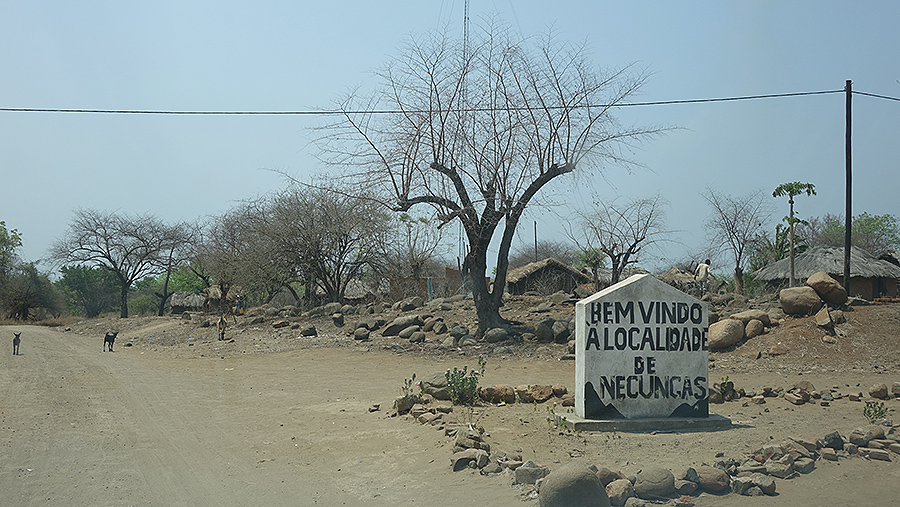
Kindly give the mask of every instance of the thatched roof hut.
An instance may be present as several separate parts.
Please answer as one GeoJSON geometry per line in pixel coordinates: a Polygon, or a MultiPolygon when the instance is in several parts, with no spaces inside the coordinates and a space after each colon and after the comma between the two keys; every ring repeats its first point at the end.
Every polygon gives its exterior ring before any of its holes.
{"type": "MultiPolygon", "coordinates": [[[[885,296],[897,297],[898,292],[898,280],[900,280],[900,267],[883,260],[878,259],[861,249],[853,247],[851,251],[850,260],[851,266],[849,294],[868,299],[885,296]]],[[[843,283],[844,249],[831,247],[815,247],[795,256],[795,275],[798,280],[804,280],[816,272],[825,272],[837,280],[843,283]]],[[[775,284],[783,284],[789,279],[790,269],[790,258],[785,258],[757,271],[753,274],[756,279],[775,284]]]]}
{"type": "Polygon", "coordinates": [[[592,281],[588,276],[554,258],[547,258],[509,271],[507,275],[507,290],[510,294],[519,295],[532,291],[547,295],[560,291],[571,292],[576,286],[592,281]]]}

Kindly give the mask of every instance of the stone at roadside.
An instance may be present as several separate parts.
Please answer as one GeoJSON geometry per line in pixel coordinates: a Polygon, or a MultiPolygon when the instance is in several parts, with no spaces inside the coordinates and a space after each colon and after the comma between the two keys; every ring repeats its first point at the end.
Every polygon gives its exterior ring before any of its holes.
{"type": "Polygon", "coordinates": [[[290,321],[281,319],[283,320],[277,320],[272,323],[272,327],[276,329],[277,329],[290,326],[290,321]]]}
{"type": "Polygon", "coordinates": [[[425,341],[426,337],[426,333],[422,331],[415,331],[410,335],[409,340],[412,343],[421,343],[425,341]]]}
{"type": "Polygon", "coordinates": [[[489,455],[485,450],[470,448],[459,452],[454,453],[450,459],[451,465],[453,471],[460,471],[469,468],[475,468],[480,469],[486,466],[490,462],[489,455]]]}
{"type": "Polygon", "coordinates": [[[397,336],[402,339],[409,339],[413,334],[413,333],[417,332],[421,330],[421,325],[410,325],[397,333],[397,336]]]}
{"type": "Polygon", "coordinates": [[[609,485],[613,481],[627,478],[620,472],[616,472],[604,467],[602,467],[597,469],[595,473],[600,480],[603,485],[605,486],[609,485]]]}
{"type": "Polygon", "coordinates": [[[810,276],[807,280],[806,284],[814,290],[818,296],[832,306],[838,307],[847,302],[848,296],[846,289],[840,283],[825,272],[817,272],[810,276]]]}
{"type": "Polygon", "coordinates": [[[359,327],[354,332],[354,339],[361,341],[366,341],[370,339],[370,332],[367,328],[359,327]]]}
{"type": "Polygon", "coordinates": [[[830,461],[836,461],[838,460],[836,451],[829,447],[823,447],[820,452],[821,458],[830,461]]]}
{"type": "Polygon", "coordinates": [[[551,398],[552,398],[554,394],[552,386],[546,385],[532,385],[530,389],[531,396],[534,402],[541,403],[545,402],[551,398]]]}
{"type": "Polygon", "coordinates": [[[447,324],[442,321],[438,321],[440,322],[435,323],[432,329],[432,330],[435,334],[440,335],[446,333],[447,333],[448,329],[447,324]]]}
{"type": "Polygon", "coordinates": [[[487,330],[484,335],[484,340],[489,343],[495,343],[504,341],[508,339],[509,335],[508,331],[504,328],[498,328],[492,328],[487,330]]]}
{"type": "Polygon", "coordinates": [[[698,484],[703,490],[714,493],[722,492],[728,490],[730,486],[730,477],[725,471],[714,467],[704,465],[696,468],[698,479],[698,484]]]}
{"type": "Polygon", "coordinates": [[[506,403],[508,404],[516,402],[516,394],[514,388],[508,385],[496,385],[485,387],[480,389],[480,395],[483,400],[489,403],[506,403]]]}
{"type": "Polygon", "coordinates": [[[635,475],[634,488],[635,493],[639,498],[646,499],[655,499],[661,497],[666,497],[675,492],[675,480],[674,476],[669,470],[659,467],[649,467],[641,470],[635,475]]]}
{"type": "Polygon", "coordinates": [[[894,397],[900,397],[900,382],[894,382],[891,389],[891,392],[894,397]]]}
{"type": "Polygon", "coordinates": [[[465,335],[459,339],[458,344],[459,347],[473,346],[477,345],[477,341],[474,336],[469,335],[465,335]]]}
{"type": "Polygon", "coordinates": [[[423,306],[424,302],[422,298],[417,296],[414,296],[401,301],[399,305],[399,309],[404,312],[413,310],[422,306],[423,306]]]}
{"type": "Polygon", "coordinates": [[[881,449],[874,449],[870,448],[860,447],[859,449],[859,453],[864,456],[870,459],[884,461],[891,461],[889,452],[885,450],[881,449]]]}
{"type": "Polygon", "coordinates": [[[879,399],[887,399],[889,398],[887,385],[883,383],[876,383],[869,388],[868,392],[871,397],[879,399]]]}
{"type": "Polygon", "coordinates": [[[763,334],[765,328],[763,322],[759,320],[753,319],[746,324],[744,332],[746,338],[749,339],[763,334]]]}
{"type": "Polygon", "coordinates": [[[570,462],[552,471],[544,478],[540,485],[539,502],[540,507],[610,507],[610,502],[605,489],[594,473],[587,467],[576,462],[570,462]]]}
{"type": "Polygon", "coordinates": [[[519,385],[514,388],[515,390],[518,401],[524,403],[532,403],[535,401],[532,395],[531,391],[530,386],[526,385],[519,385]]]}
{"type": "Polygon", "coordinates": [[[744,326],[740,321],[732,319],[725,319],[710,325],[708,334],[709,338],[708,344],[710,350],[717,350],[726,348],[739,342],[744,337],[744,326]]]}
{"type": "Polygon", "coordinates": [[[535,337],[539,342],[546,343],[554,341],[553,329],[554,319],[550,318],[546,318],[537,323],[534,330],[535,337]]]}
{"type": "Polygon", "coordinates": [[[398,317],[384,328],[381,335],[387,337],[396,336],[402,331],[412,326],[422,326],[424,322],[419,315],[403,315],[398,317]]]}
{"type": "Polygon", "coordinates": [[[699,486],[697,483],[681,479],[675,479],[675,489],[677,494],[682,495],[691,495],[697,490],[699,486]]]}
{"type": "Polygon", "coordinates": [[[567,322],[558,320],[553,323],[551,330],[553,334],[553,342],[561,344],[567,343],[570,337],[570,332],[569,327],[567,322]]]}
{"type": "Polygon", "coordinates": [[[618,478],[606,485],[605,490],[610,505],[615,506],[623,506],[629,498],[635,497],[634,489],[630,481],[626,479],[618,478]]]}
{"type": "Polygon", "coordinates": [[[784,394],[784,399],[790,403],[797,405],[801,405],[806,402],[802,397],[789,392],[784,394]]]}
{"type": "Polygon", "coordinates": [[[458,325],[452,325],[449,331],[450,336],[456,338],[457,340],[470,333],[465,326],[456,324],[458,325]]]}
{"type": "Polygon", "coordinates": [[[776,488],[775,482],[772,478],[760,473],[755,473],[747,476],[735,478],[733,482],[733,491],[738,494],[749,496],[757,496],[750,491],[756,487],[760,492],[771,496],[775,494],[776,488]]]}
{"type": "Polygon", "coordinates": [[[748,324],[752,320],[759,320],[763,325],[767,326],[771,324],[770,317],[765,311],[757,309],[751,309],[733,314],[728,318],[741,321],[744,325],[748,324]]]}
{"type": "Polygon", "coordinates": [[[300,332],[301,336],[309,337],[310,336],[317,336],[317,330],[315,326],[313,325],[310,325],[302,327],[300,332]]]}
{"type": "Polygon", "coordinates": [[[834,328],[834,322],[832,318],[831,314],[827,306],[823,306],[816,314],[814,318],[817,326],[832,332],[834,328]]]}
{"type": "Polygon", "coordinates": [[[793,464],[794,470],[802,474],[807,474],[811,472],[815,469],[815,461],[811,458],[806,457],[802,457],[795,460],[793,464]]]}
{"type": "Polygon", "coordinates": [[[790,455],[786,455],[776,460],[769,460],[766,464],[766,473],[767,475],[779,478],[784,479],[794,473],[793,463],[793,459],[790,455]]]}
{"type": "Polygon", "coordinates": [[[342,327],[345,325],[345,321],[344,314],[342,313],[334,313],[332,316],[332,322],[335,327],[342,327]]]}
{"type": "Polygon", "coordinates": [[[448,348],[452,348],[457,346],[457,339],[452,336],[449,336],[443,340],[441,344],[442,347],[448,348]]]}
{"type": "Polygon", "coordinates": [[[575,393],[567,393],[561,397],[561,405],[565,407],[575,407],[575,393]]]}
{"type": "Polygon", "coordinates": [[[393,403],[393,407],[396,412],[401,415],[408,413],[413,407],[421,401],[418,395],[410,394],[405,396],[396,398],[393,403]]]}
{"type": "Polygon", "coordinates": [[[529,460],[524,463],[515,469],[515,484],[533,484],[538,480],[547,476],[551,472],[546,467],[542,467],[529,460]]]}
{"type": "Polygon", "coordinates": [[[814,315],[822,307],[823,302],[816,292],[811,287],[806,286],[802,287],[794,287],[781,290],[779,294],[779,299],[784,313],[790,315],[814,315]]]}
{"type": "Polygon", "coordinates": [[[442,373],[435,373],[427,377],[422,378],[419,383],[420,388],[423,393],[433,396],[436,400],[449,400],[450,398],[447,379],[445,374],[441,372],[442,373]]]}

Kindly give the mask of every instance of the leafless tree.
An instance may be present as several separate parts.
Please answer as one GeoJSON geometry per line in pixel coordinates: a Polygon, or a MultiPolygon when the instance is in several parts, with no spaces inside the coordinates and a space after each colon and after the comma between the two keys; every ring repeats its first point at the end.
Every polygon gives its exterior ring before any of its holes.
{"type": "Polygon", "coordinates": [[[418,295],[423,277],[430,276],[443,276],[442,256],[444,247],[442,232],[437,226],[437,222],[432,218],[421,216],[413,216],[406,213],[400,213],[391,220],[386,239],[382,244],[382,250],[373,264],[376,276],[389,281],[392,295],[399,297],[418,295]]]}
{"type": "Polygon", "coordinates": [[[745,196],[733,197],[729,195],[721,195],[708,187],[702,194],[713,210],[705,225],[713,246],[719,248],[727,248],[732,254],[734,262],[734,276],[735,292],[743,294],[743,268],[746,262],[745,255],[765,224],[769,221],[772,211],[770,200],[763,192],[758,190],[745,196]]]}
{"type": "Polygon", "coordinates": [[[267,226],[265,233],[273,245],[272,261],[280,263],[278,269],[293,276],[304,284],[308,298],[313,296],[317,286],[321,288],[329,301],[343,301],[347,287],[351,280],[357,279],[374,263],[387,234],[389,219],[387,212],[372,199],[355,197],[332,189],[307,186],[293,186],[274,197],[267,207],[267,226]]]}
{"type": "Polygon", "coordinates": [[[140,215],[126,215],[81,208],[76,213],[65,236],[51,245],[50,258],[64,264],[85,264],[107,269],[116,275],[120,284],[121,318],[128,317],[127,294],[133,283],[146,276],[162,273],[166,269],[163,252],[167,252],[176,238],[170,233],[171,228],[156,217],[148,214],[140,215]]]}
{"type": "Polygon", "coordinates": [[[569,235],[579,246],[582,252],[602,252],[611,262],[611,284],[618,283],[625,268],[640,261],[641,252],[647,247],[667,240],[669,232],[666,228],[664,209],[665,201],[658,195],[652,198],[632,200],[619,204],[615,202],[609,204],[595,203],[590,210],[577,212],[580,231],[569,231],[569,235]]]}
{"type": "Polygon", "coordinates": [[[541,41],[518,38],[507,28],[492,24],[472,32],[467,44],[442,35],[414,39],[378,73],[382,83],[379,93],[367,99],[355,94],[339,104],[344,116],[325,127],[319,140],[324,160],[342,166],[346,182],[356,182],[357,188],[391,196],[382,203],[393,210],[403,212],[420,205],[432,206],[443,224],[460,219],[469,247],[463,266],[471,282],[480,332],[506,324],[499,311],[506,282],[510,246],[523,211],[549,183],[576,170],[599,170],[604,162],[627,163],[623,153],[629,142],[645,139],[662,131],[658,128],[622,127],[612,114],[612,110],[639,89],[645,78],[628,68],[604,72],[590,64],[584,47],[557,43],[551,36],[541,41]],[[501,235],[497,250],[495,281],[491,289],[486,279],[488,247],[497,232],[501,235]]]}

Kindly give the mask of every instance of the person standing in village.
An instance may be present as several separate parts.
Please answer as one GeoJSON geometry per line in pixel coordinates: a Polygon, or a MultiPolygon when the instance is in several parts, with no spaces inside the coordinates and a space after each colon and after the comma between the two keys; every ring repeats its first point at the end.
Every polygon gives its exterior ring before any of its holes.
{"type": "Polygon", "coordinates": [[[705,294],[708,290],[708,282],[710,274],[710,259],[706,258],[703,262],[699,263],[695,271],[694,276],[695,280],[699,282],[701,291],[701,294],[705,294]]]}
{"type": "Polygon", "coordinates": [[[220,318],[217,324],[217,328],[219,333],[219,340],[224,342],[225,338],[225,333],[227,325],[226,315],[224,313],[220,318]]]}

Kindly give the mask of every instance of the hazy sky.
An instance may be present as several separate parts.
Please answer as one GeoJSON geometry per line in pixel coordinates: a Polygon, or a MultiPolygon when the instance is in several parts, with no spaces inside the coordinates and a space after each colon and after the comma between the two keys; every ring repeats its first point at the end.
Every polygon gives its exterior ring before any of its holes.
{"type": "MultiPolygon", "coordinates": [[[[394,54],[409,35],[444,28],[461,33],[464,1],[281,1],[57,2],[10,0],[0,3],[0,107],[162,110],[305,110],[327,108],[347,89],[373,86],[372,70],[394,54]]],[[[191,221],[223,212],[240,200],[275,190],[285,182],[272,168],[306,179],[321,169],[308,142],[317,118],[294,116],[158,116],[20,112],[0,112],[0,219],[23,235],[22,257],[31,261],[44,257],[51,242],[65,233],[74,210],[81,207],[128,213],[152,213],[167,221],[191,221]]],[[[587,41],[596,64],[612,68],[635,64],[653,74],[636,100],[655,101],[842,89],[849,78],[857,91],[900,97],[900,29],[900,2],[774,1],[719,2],[565,1],[470,1],[471,24],[495,13],[524,35],[538,35],[552,28],[562,40],[587,41]]],[[[554,187],[579,207],[591,200],[644,198],[660,192],[670,203],[666,214],[676,242],[646,260],[647,267],[663,267],[706,245],[703,224],[711,211],[698,192],[708,186],[736,196],[761,188],[770,193],[780,182],[813,182],[819,196],[796,199],[800,217],[844,212],[844,94],[817,96],[722,103],[621,108],[616,113],[623,123],[676,125],[682,128],[641,146],[632,157],[646,168],[632,171],[609,165],[588,196],[554,187]]],[[[853,213],[899,214],[900,102],[855,95],[853,99],[853,213]]],[[[524,219],[517,236],[519,246],[533,244],[533,219],[542,238],[563,239],[557,217],[537,208],[524,219]]],[[[776,208],[769,229],[788,211],[786,201],[773,199],[776,208]]]]}

